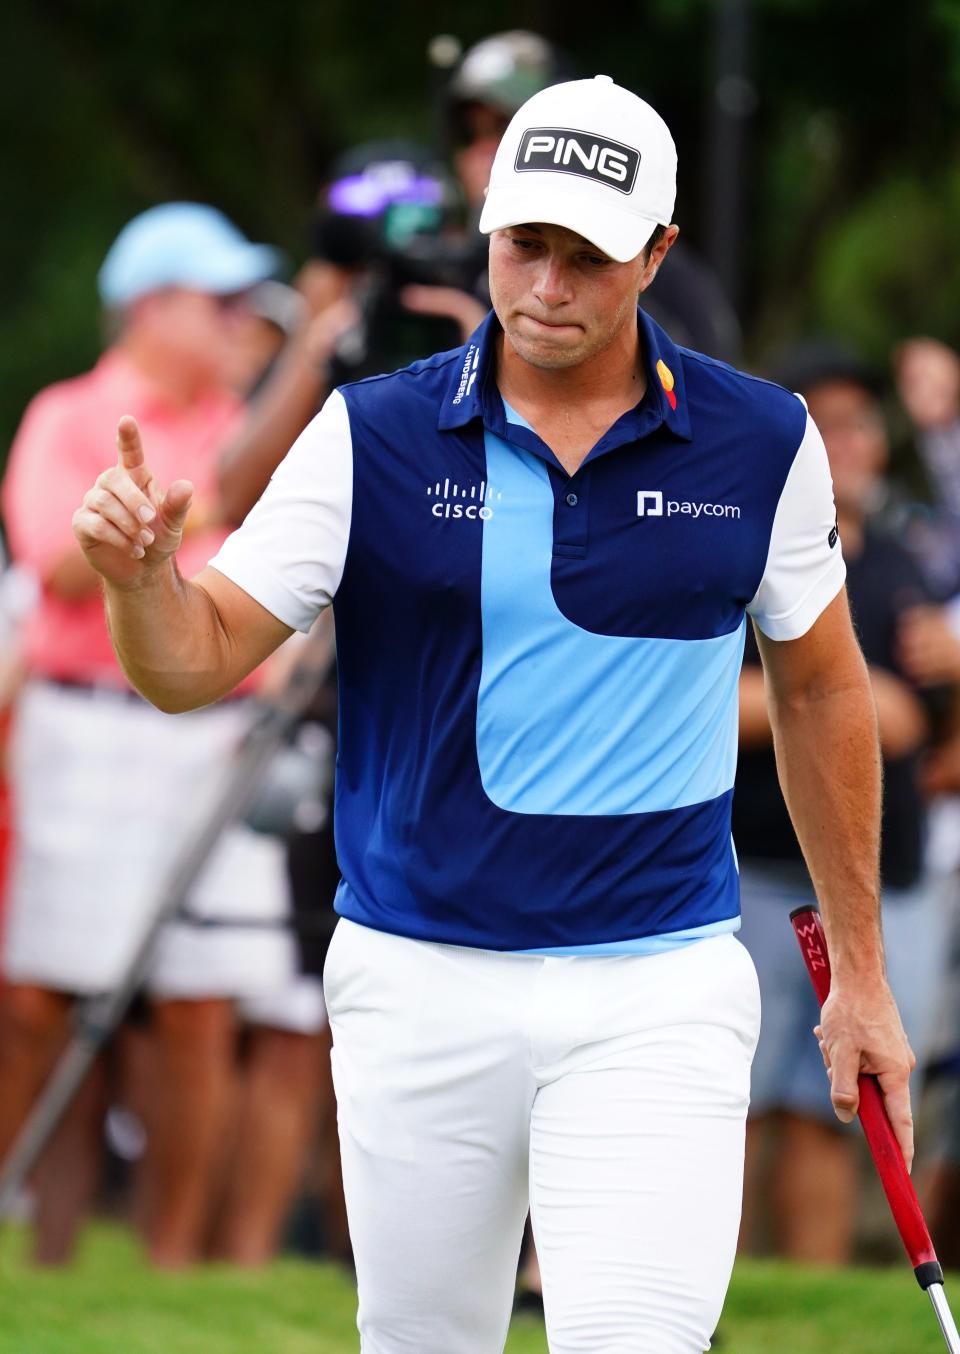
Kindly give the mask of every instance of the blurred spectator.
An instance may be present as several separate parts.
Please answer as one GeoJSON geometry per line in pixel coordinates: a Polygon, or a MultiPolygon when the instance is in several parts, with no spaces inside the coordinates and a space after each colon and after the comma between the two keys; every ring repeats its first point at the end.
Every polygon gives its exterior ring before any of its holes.
{"type": "MultiPolygon", "coordinates": [[[[778,379],[803,395],[828,449],[852,609],[869,668],[877,706],[885,785],[881,861],[883,917],[889,978],[911,1043],[921,1063],[928,1047],[943,959],[945,916],[924,868],[925,807],[920,784],[921,757],[950,714],[960,665],[942,662],[946,628],[942,610],[930,604],[924,579],[910,555],[873,517],[887,460],[887,439],[873,375],[853,356],[826,343],[797,350],[782,362],[778,379]]],[[[788,922],[790,910],[814,902],[812,889],[778,786],[762,675],[755,643],[750,640],[741,682],[741,747],[734,808],[734,833],[740,858],[743,919],[741,937],[755,960],[761,987],[764,1020],[754,1066],[748,1138],[744,1236],[749,1245],[760,1196],[770,1199],[777,1250],[792,1259],[839,1264],[850,1259],[856,1199],[856,1137],[837,1122],[830,1102],[827,1078],[812,1029],[820,1016],[788,922]],[[762,1189],[760,1166],[767,1129],[776,1131],[770,1188],[762,1189]]]]}
{"type": "Polygon", "coordinates": [[[938,1255],[945,1268],[960,1269],[960,930],[957,926],[957,877],[954,872],[947,887],[949,902],[952,906],[954,926],[949,955],[950,972],[946,997],[940,1013],[943,1021],[942,1045],[931,1069],[933,1099],[937,1107],[936,1126],[937,1134],[929,1166],[917,1186],[938,1255]]]}
{"type": "Polygon", "coordinates": [[[894,353],[894,371],[899,397],[916,431],[918,448],[940,503],[960,520],[960,356],[944,344],[931,338],[915,337],[900,343],[894,353]]]}
{"type": "Polygon", "coordinates": [[[946,600],[960,593],[960,357],[951,349],[933,338],[915,337],[900,342],[893,351],[893,373],[901,406],[909,421],[913,475],[916,492],[907,500],[891,503],[904,543],[917,558],[937,598],[946,600]]]}
{"type": "MultiPolygon", "coordinates": [[[[489,35],[467,50],[450,80],[446,94],[444,124],[455,167],[476,226],[497,147],[510,118],[532,94],[549,85],[575,78],[569,58],[540,35],[520,29],[489,35]]],[[[641,306],[679,343],[724,361],[736,362],[741,344],[740,323],[713,270],[682,238],[673,245],[668,263],[643,295],[641,306]]]]}
{"type": "MultiPolygon", "coordinates": [[[[960,525],[960,356],[949,346],[929,337],[913,337],[897,345],[892,358],[899,399],[911,422],[916,446],[935,497],[936,510],[927,518],[909,522],[910,538],[943,591],[954,596],[946,612],[948,625],[922,623],[905,637],[904,659],[921,670],[955,677],[960,671],[960,525]]],[[[944,896],[952,923],[947,990],[942,1016],[936,1088],[940,1093],[939,1139],[925,1184],[925,1206],[934,1241],[946,1267],[960,1265],[960,734],[959,730],[928,758],[924,779],[928,794],[935,797],[931,810],[930,864],[944,896]]]]}
{"type": "Polygon", "coordinates": [[[470,47],[462,57],[444,92],[442,122],[454,169],[462,185],[472,217],[472,225],[476,228],[497,148],[514,113],[540,89],[575,77],[568,57],[542,36],[525,30],[511,30],[490,35],[470,47]]]}
{"type": "MultiPolygon", "coordinates": [[[[216,481],[218,450],[242,420],[242,406],[226,385],[249,289],[269,277],[278,261],[272,248],[251,244],[219,212],[197,203],[175,203],[151,209],[127,225],[110,250],[98,278],[113,341],[92,372],[43,390],[27,409],[12,450],[2,497],[14,556],[37,575],[42,593],[25,635],[26,686],[17,711],[12,759],[17,825],[5,945],[0,1064],[0,1158],[6,1152],[66,1036],[74,998],[112,988],[124,972],[154,903],[153,891],[249,723],[250,682],[237,699],[176,719],[158,712],[129,688],[116,663],[105,627],[98,582],[71,535],[71,513],[110,458],[118,416],[133,412],[144,428],[164,482],[189,474],[198,491],[180,558],[186,574],[205,565],[225,535],[216,481]]],[[[180,1265],[199,1257],[207,1243],[229,1135],[237,997],[256,1003],[257,1017],[283,1030],[314,1035],[325,1019],[319,984],[297,982],[281,843],[238,824],[227,831],[192,890],[185,914],[162,935],[148,987],[152,997],[145,1200],[148,1243],[155,1262],[180,1265]]],[[[100,1152],[104,1089],[96,1074],[71,1109],[37,1173],[37,1259],[56,1263],[69,1257],[80,1216],[94,1188],[100,1152]]],[[[259,1089],[257,1112],[280,1122],[291,1096],[302,1096],[302,1076],[287,1069],[285,1101],[274,1078],[259,1089]]],[[[267,1204],[248,1187],[243,1225],[231,1229],[257,1240],[272,1225],[267,1204]]],[[[267,1179],[263,1138],[247,1161],[249,1185],[267,1179]]],[[[272,1174],[290,1173],[291,1141],[280,1133],[272,1174]]]]}
{"type": "MultiPolygon", "coordinates": [[[[5,907],[12,824],[10,792],[7,766],[11,709],[23,682],[22,643],[23,624],[37,602],[37,583],[30,571],[10,565],[5,546],[0,545],[0,946],[5,928],[5,907]]],[[[0,968],[0,987],[4,979],[0,968]]]]}
{"type": "Polygon", "coordinates": [[[237,336],[227,378],[228,385],[242,398],[248,399],[256,394],[288,340],[299,331],[306,317],[308,307],[304,296],[293,286],[274,280],[267,280],[252,288],[246,295],[246,320],[237,336]]]}

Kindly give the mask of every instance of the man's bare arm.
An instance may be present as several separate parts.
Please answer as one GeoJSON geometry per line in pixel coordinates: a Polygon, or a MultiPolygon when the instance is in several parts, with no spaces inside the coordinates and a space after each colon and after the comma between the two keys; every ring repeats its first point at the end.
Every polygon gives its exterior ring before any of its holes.
{"type": "Polygon", "coordinates": [[[915,1062],[885,977],[879,906],[879,844],[881,772],[876,713],[867,669],[852,629],[845,593],[838,595],[804,637],[775,643],[758,631],[758,642],[766,673],[770,715],[782,789],[821,906],[833,971],[831,994],[823,1008],[819,1027],[822,1051],[831,1075],[831,1096],[838,1118],[851,1120],[858,1105],[857,1076],[862,1071],[878,1075],[892,1124],[909,1165],[914,1144],[907,1079],[915,1062]]]}
{"type": "Polygon", "coordinates": [[[152,702],[164,711],[181,711],[208,704],[227,693],[293,632],[218,571],[209,567],[190,583],[180,576],[175,561],[192,495],[192,485],[177,480],[164,494],[147,467],[138,427],[132,418],[123,418],[118,429],[119,463],[100,476],[74,516],[74,531],[88,561],[103,577],[108,622],[116,651],[129,680],[152,702]]]}
{"type": "Polygon", "coordinates": [[[242,426],[222,451],[218,471],[219,496],[226,519],[235,526],[242,522],[263,491],[277,465],[318,408],[327,389],[321,366],[312,357],[304,335],[298,335],[289,342],[264,388],[250,404],[242,426]]]}
{"type": "Polygon", "coordinates": [[[309,272],[321,274],[310,283],[313,290],[321,293],[312,299],[317,311],[288,343],[262,389],[248,406],[246,417],[234,438],[221,451],[218,470],[219,501],[226,521],[239,525],[263,492],[274,470],[330,392],[327,371],[341,336],[361,322],[359,309],[349,294],[351,279],[347,273],[331,265],[311,265],[309,272]]]}
{"type": "Polygon", "coordinates": [[[115,650],[129,681],[158,708],[174,714],[212,703],[228,693],[292,634],[291,630],[217,570],[208,566],[194,580],[183,580],[172,559],[138,588],[118,588],[105,581],[106,616],[115,650]]]}

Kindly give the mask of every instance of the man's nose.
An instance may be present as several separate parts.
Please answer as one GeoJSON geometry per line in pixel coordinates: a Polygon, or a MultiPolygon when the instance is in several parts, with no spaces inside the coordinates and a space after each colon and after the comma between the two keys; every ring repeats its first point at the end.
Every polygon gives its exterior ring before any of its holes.
{"type": "Polygon", "coordinates": [[[548,256],[543,261],[538,271],[533,290],[536,297],[544,306],[556,306],[571,300],[571,294],[568,271],[561,260],[548,256]]]}

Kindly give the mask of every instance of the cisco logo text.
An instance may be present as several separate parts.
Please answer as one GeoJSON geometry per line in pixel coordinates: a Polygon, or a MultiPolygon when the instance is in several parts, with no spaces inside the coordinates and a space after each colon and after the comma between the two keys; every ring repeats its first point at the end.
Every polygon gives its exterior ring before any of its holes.
{"type": "Polygon", "coordinates": [[[477,485],[473,483],[461,485],[446,478],[426,488],[427,497],[435,499],[431,505],[431,514],[436,518],[446,519],[489,520],[493,515],[492,502],[501,499],[501,493],[484,481],[477,485]]]}

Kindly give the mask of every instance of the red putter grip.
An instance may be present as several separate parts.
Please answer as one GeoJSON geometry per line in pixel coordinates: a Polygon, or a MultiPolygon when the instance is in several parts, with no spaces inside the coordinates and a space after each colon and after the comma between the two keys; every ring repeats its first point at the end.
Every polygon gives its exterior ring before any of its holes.
{"type": "MultiPolygon", "coordinates": [[[[859,1118],[898,1230],[914,1270],[921,1266],[939,1266],[930,1236],[898,1143],[887,1115],[878,1081],[874,1075],[860,1074],[859,1079],[859,1118]]],[[[821,1007],[829,994],[831,973],[825,936],[819,912],[812,907],[792,911],[790,918],[812,983],[821,1007]]],[[[925,1288],[926,1271],[917,1278],[925,1288]]],[[[932,1281],[942,1282],[942,1274],[939,1279],[933,1276],[932,1281]]]]}

